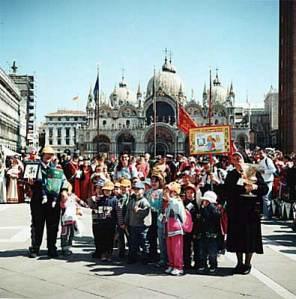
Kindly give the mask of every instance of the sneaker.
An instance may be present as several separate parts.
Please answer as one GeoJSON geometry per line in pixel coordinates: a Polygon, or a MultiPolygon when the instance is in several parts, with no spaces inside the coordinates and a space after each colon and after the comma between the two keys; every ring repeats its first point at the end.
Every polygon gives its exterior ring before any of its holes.
{"type": "Polygon", "coordinates": [[[170,274],[174,276],[179,276],[184,274],[183,270],[180,270],[175,268],[175,269],[172,270],[170,274]]]}
{"type": "Polygon", "coordinates": [[[206,267],[202,265],[200,265],[197,267],[197,271],[205,271],[206,267]]]}
{"type": "Polygon", "coordinates": [[[217,269],[217,267],[215,266],[210,266],[209,271],[211,273],[215,273],[217,269]]]}
{"type": "Polygon", "coordinates": [[[166,274],[170,274],[174,269],[171,267],[169,267],[164,271],[166,274]]]}
{"type": "Polygon", "coordinates": [[[70,250],[63,250],[62,253],[63,256],[68,256],[72,255],[72,251],[70,250]]]}
{"type": "Polygon", "coordinates": [[[108,260],[105,254],[102,254],[101,256],[101,260],[102,262],[106,262],[108,260]]]}
{"type": "Polygon", "coordinates": [[[29,247],[28,257],[31,258],[37,258],[35,257],[39,256],[39,249],[33,248],[34,247],[29,247]]]}

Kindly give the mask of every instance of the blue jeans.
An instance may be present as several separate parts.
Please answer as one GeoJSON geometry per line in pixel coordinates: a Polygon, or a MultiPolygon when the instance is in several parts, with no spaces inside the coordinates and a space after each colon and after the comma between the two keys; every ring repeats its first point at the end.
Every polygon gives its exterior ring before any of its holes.
{"type": "Polygon", "coordinates": [[[141,248],[142,251],[141,255],[143,259],[147,259],[148,258],[149,248],[149,243],[147,239],[147,237],[148,227],[144,226],[129,226],[128,230],[129,232],[129,245],[130,247],[128,256],[130,260],[136,260],[137,254],[141,248]]]}
{"type": "Polygon", "coordinates": [[[265,217],[269,219],[270,218],[272,217],[272,211],[271,198],[272,192],[273,182],[270,182],[266,183],[268,187],[268,193],[266,195],[262,196],[263,204],[263,213],[265,217]]]}
{"type": "Polygon", "coordinates": [[[199,241],[199,253],[200,261],[199,261],[202,266],[206,266],[207,264],[207,256],[209,256],[209,262],[210,266],[215,267],[217,267],[217,262],[218,246],[218,242],[217,238],[207,237],[203,236],[199,241]]]}

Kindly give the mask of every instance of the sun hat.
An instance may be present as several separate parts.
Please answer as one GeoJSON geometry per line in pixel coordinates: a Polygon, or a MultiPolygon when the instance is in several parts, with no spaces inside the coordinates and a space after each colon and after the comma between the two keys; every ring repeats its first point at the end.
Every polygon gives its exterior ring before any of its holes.
{"type": "Polygon", "coordinates": [[[102,186],[102,190],[107,190],[111,191],[114,190],[114,184],[110,181],[106,181],[103,187],[102,186]]]}
{"type": "Polygon", "coordinates": [[[201,196],[201,200],[206,200],[210,202],[211,203],[216,203],[217,201],[217,196],[215,192],[211,191],[206,191],[202,197],[201,196]]]}

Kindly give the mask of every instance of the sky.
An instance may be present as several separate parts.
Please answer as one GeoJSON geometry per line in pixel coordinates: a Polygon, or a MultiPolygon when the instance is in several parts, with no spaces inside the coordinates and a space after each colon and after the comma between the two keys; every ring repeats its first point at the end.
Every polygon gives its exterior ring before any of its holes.
{"type": "Polygon", "coordinates": [[[277,0],[183,0],[151,0],[147,1],[131,0],[52,0],[48,1],[32,0],[0,0],[0,67],[8,72],[15,59],[19,74],[31,74],[35,75],[36,113],[38,122],[44,121],[44,115],[59,109],[85,109],[89,89],[94,87],[98,64],[100,69],[100,88],[108,97],[121,79],[123,68],[126,82],[131,90],[137,92],[138,83],[145,92],[149,80],[153,75],[154,68],[159,71],[164,62],[165,48],[172,52],[172,61],[184,83],[185,94],[190,98],[192,89],[197,100],[201,101],[204,84],[209,82],[209,70],[219,68],[219,77],[222,85],[227,88],[232,80],[237,104],[245,106],[247,96],[252,106],[263,106],[264,96],[272,85],[277,89],[278,84],[279,4],[277,0]],[[79,101],[72,101],[75,96],[79,96],[79,101]]]}

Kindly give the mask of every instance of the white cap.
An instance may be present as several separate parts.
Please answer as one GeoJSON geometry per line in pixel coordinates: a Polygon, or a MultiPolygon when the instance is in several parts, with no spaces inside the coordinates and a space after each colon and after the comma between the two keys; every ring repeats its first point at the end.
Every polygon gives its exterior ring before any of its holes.
{"type": "Polygon", "coordinates": [[[204,195],[204,196],[201,197],[201,200],[206,200],[210,202],[211,203],[216,203],[217,199],[217,196],[215,192],[211,191],[206,191],[204,195]]]}

